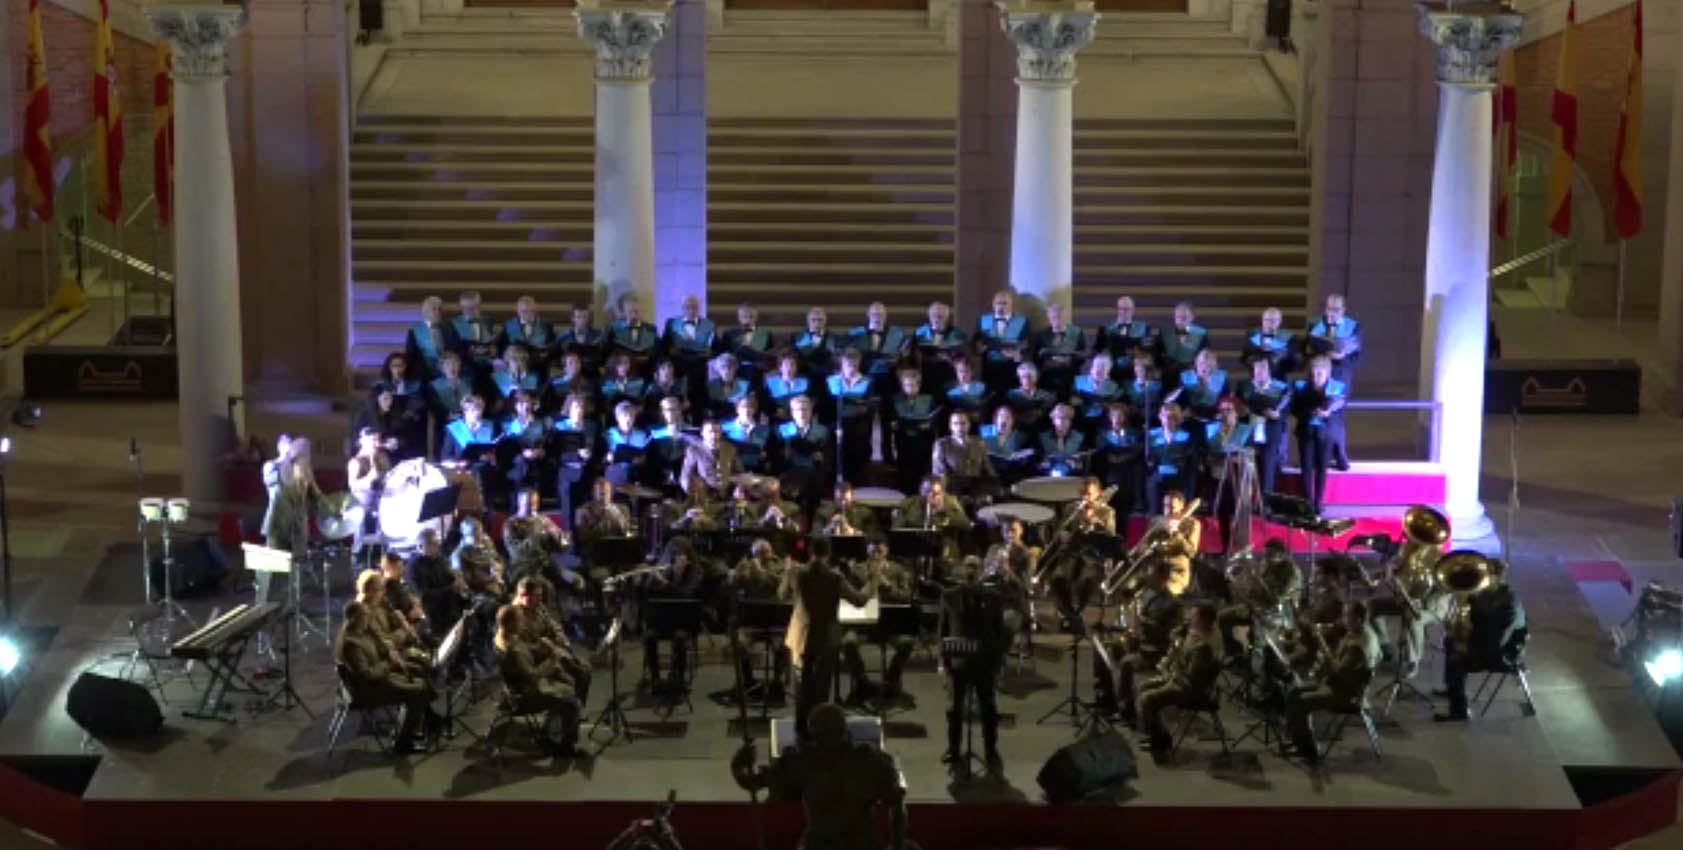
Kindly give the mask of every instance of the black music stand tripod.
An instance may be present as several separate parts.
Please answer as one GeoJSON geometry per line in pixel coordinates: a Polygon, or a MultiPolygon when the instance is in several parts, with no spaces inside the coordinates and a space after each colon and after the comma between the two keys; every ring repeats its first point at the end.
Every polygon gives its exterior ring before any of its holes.
{"type": "MultiPolygon", "coordinates": [[[[1070,661],[1070,691],[1068,696],[1036,721],[1036,725],[1042,725],[1067,710],[1071,724],[1075,726],[1077,737],[1108,731],[1111,727],[1109,722],[1099,711],[1096,703],[1079,699],[1079,650],[1083,641],[1083,635],[1072,635],[1069,651],[1070,661]]],[[[1096,633],[1090,632],[1086,635],[1091,641],[1098,658],[1103,662],[1107,671],[1112,671],[1113,666],[1096,633]]]]}
{"type": "MultiPolygon", "coordinates": [[[[976,712],[974,708],[978,695],[975,688],[967,688],[964,698],[959,703],[960,722],[963,730],[964,749],[948,766],[955,779],[964,780],[976,775],[975,767],[980,766],[982,774],[989,772],[986,761],[975,753],[973,747],[973,736],[976,712]]],[[[942,642],[942,654],[950,668],[955,660],[967,665],[979,662],[975,642],[960,638],[944,638],[942,642]]],[[[954,670],[952,687],[958,688],[958,673],[954,670]]]]}
{"type": "MultiPolygon", "coordinates": [[[[592,721],[590,730],[586,737],[595,742],[597,731],[605,725],[609,731],[608,737],[598,742],[597,755],[602,752],[622,736],[629,743],[635,739],[621,702],[622,695],[618,686],[620,665],[619,644],[623,622],[617,614],[611,621],[607,634],[609,653],[609,697],[607,703],[592,721]]],[[[617,596],[619,592],[617,582],[607,588],[606,593],[614,598],[615,610],[619,608],[617,596]]]]}

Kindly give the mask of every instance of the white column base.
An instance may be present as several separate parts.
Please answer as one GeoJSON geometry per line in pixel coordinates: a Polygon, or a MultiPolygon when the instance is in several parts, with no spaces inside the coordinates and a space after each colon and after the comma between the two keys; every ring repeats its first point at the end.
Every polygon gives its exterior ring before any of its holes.
{"type": "Polygon", "coordinates": [[[1505,542],[1497,538],[1495,524],[1486,512],[1482,503],[1476,502],[1470,506],[1462,508],[1460,512],[1449,512],[1451,527],[1451,546],[1457,549],[1472,549],[1489,554],[1499,554],[1505,542]]]}

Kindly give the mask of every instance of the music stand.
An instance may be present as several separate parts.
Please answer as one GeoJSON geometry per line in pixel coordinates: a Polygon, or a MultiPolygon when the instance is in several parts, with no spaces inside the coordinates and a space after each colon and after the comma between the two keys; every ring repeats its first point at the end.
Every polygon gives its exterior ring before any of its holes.
{"type": "MultiPolygon", "coordinates": [[[[775,681],[775,664],[780,642],[777,635],[786,632],[794,607],[793,603],[774,600],[757,600],[737,597],[735,601],[735,626],[732,633],[733,639],[738,629],[753,632],[753,642],[767,644],[765,671],[768,687],[775,681]]],[[[760,719],[765,720],[769,715],[771,689],[763,691],[760,701],[760,719]]],[[[741,665],[733,659],[737,677],[741,677],[741,665]]],[[[739,687],[739,691],[746,700],[746,687],[739,687]]]]}
{"type": "MultiPolygon", "coordinates": [[[[466,642],[467,622],[475,614],[471,609],[462,615],[441,641],[434,652],[430,671],[431,675],[447,679],[449,671],[466,642]]],[[[443,737],[453,741],[458,732],[465,732],[479,742],[483,743],[485,738],[469,726],[456,711],[456,698],[458,689],[449,688],[447,680],[443,689],[445,694],[445,712],[443,737]]],[[[464,679],[463,688],[471,687],[474,681],[471,675],[464,679]]]]}
{"type": "Polygon", "coordinates": [[[247,569],[256,572],[289,574],[288,604],[293,610],[283,618],[283,644],[280,650],[283,656],[282,685],[278,690],[270,694],[263,704],[263,708],[276,707],[283,711],[300,706],[313,721],[314,713],[303,701],[294,688],[291,673],[291,658],[294,640],[293,634],[300,626],[299,598],[300,594],[297,577],[293,568],[293,554],[289,551],[248,543],[242,545],[247,569]]]}
{"type": "Polygon", "coordinates": [[[455,511],[463,484],[455,483],[427,492],[423,497],[416,523],[423,523],[439,517],[448,515],[455,511]]]}
{"type": "Polygon", "coordinates": [[[919,562],[924,566],[923,579],[938,582],[938,577],[931,575],[935,563],[941,552],[941,531],[917,528],[892,528],[889,533],[889,547],[890,555],[904,562],[919,562]]]}
{"type": "Polygon", "coordinates": [[[616,617],[611,623],[605,636],[597,651],[605,647],[610,651],[610,696],[605,706],[593,720],[587,737],[594,741],[598,729],[606,723],[610,732],[609,738],[600,742],[597,751],[598,755],[622,735],[628,743],[634,739],[628,719],[621,704],[621,694],[618,688],[619,666],[619,654],[618,650],[622,621],[616,617]]]}
{"type": "MultiPolygon", "coordinates": [[[[685,598],[672,598],[664,599],[656,597],[645,600],[643,604],[645,633],[657,639],[664,638],[670,639],[680,632],[686,633],[692,645],[700,636],[702,617],[702,604],[700,600],[685,598]]],[[[679,691],[675,698],[670,700],[666,712],[667,716],[675,709],[679,699],[693,712],[693,705],[690,700],[690,680],[678,682],[679,691]]],[[[686,664],[687,679],[693,679],[695,671],[686,664]]]]}
{"type": "Polygon", "coordinates": [[[584,562],[587,570],[596,567],[603,567],[615,573],[633,565],[641,563],[644,559],[644,544],[641,537],[606,536],[594,539],[586,545],[584,562]]]}
{"type": "MultiPolygon", "coordinates": [[[[1043,725],[1054,717],[1067,711],[1071,722],[1075,727],[1077,737],[1106,732],[1111,729],[1110,723],[1100,714],[1096,703],[1081,700],[1079,696],[1079,650],[1083,641],[1080,635],[1073,635],[1069,649],[1071,661],[1070,694],[1036,721],[1036,725],[1043,725]]],[[[1087,638],[1094,650],[1096,659],[1102,664],[1108,675],[1114,677],[1114,665],[1096,632],[1088,632],[1087,638]]]]}
{"type": "Polygon", "coordinates": [[[834,535],[829,538],[831,542],[831,556],[833,560],[842,561],[863,561],[867,558],[868,538],[864,535],[834,535]]]}

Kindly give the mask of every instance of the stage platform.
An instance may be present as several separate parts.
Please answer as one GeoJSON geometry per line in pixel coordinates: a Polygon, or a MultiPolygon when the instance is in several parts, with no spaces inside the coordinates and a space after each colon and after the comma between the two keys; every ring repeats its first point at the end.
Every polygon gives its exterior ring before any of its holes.
{"type": "MultiPolygon", "coordinates": [[[[953,784],[942,767],[944,698],[928,650],[918,650],[905,681],[916,706],[886,719],[887,749],[899,759],[912,805],[911,835],[925,848],[1116,847],[1124,831],[1129,845],[1160,847],[1483,847],[1492,839],[1533,848],[1604,848],[1674,822],[1679,761],[1626,673],[1601,657],[1602,629],[1558,559],[1538,555],[1516,564],[1514,583],[1532,611],[1531,667],[1537,714],[1526,716],[1517,687],[1505,688],[1487,717],[1465,724],[1433,724],[1427,704],[1403,700],[1380,728],[1383,758],[1375,758],[1359,725],[1350,727],[1324,767],[1313,771],[1247,739],[1228,758],[1195,731],[1172,759],[1157,765],[1140,752],[1139,777],[1080,807],[1046,806],[1034,777],[1047,756],[1076,734],[1067,716],[1035,722],[1069,693],[1068,637],[1040,637],[1030,670],[1005,676],[1001,748],[1006,765],[1002,781],[953,784]]],[[[674,822],[687,848],[753,848],[753,813],[729,777],[727,760],[740,743],[735,706],[721,697],[732,685],[725,638],[705,637],[692,705],[665,717],[641,699],[630,712],[635,740],[612,743],[591,759],[556,761],[512,747],[498,765],[469,737],[431,755],[392,759],[349,728],[332,758],[324,750],[332,701],[331,663],[324,639],[311,637],[294,664],[298,688],[312,710],[252,715],[238,696],[234,723],[183,718],[194,693],[184,678],[167,683],[166,731],[158,740],[139,745],[89,741],[62,708],[69,683],[85,668],[116,674],[132,645],[125,623],[139,593],[131,551],[119,547],[93,570],[72,616],[30,666],[0,730],[0,801],[5,816],[71,846],[141,848],[331,847],[384,848],[460,847],[463,842],[598,848],[670,790],[680,800],[674,822]]],[[[792,847],[801,822],[798,808],[774,805],[765,812],[771,847],[792,847]]],[[[634,691],[641,666],[641,648],[622,651],[621,691],[634,691]]],[[[605,660],[596,671],[589,715],[603,706],[610,688],[605,660]]],[[[188,605],[197,618],[240,600],[232,594],[188,605]]],[[[469,711],[468,724],[483,734],[491,712],[489,700],[469,711]]],[[[1223,719],[1231,736],[1249,725],[1246,715],[1228,706],[1223,719]]],[[[1427,689],[1441,677],[1441,658],[1431,657],[1418,682],[1427,689]]],[[[1090,655],[1079,656],[1081,696],[1090,695],[1090,655]]],[[[765,729],[757,719],[749,724],[765,757],[765,729]]]]}

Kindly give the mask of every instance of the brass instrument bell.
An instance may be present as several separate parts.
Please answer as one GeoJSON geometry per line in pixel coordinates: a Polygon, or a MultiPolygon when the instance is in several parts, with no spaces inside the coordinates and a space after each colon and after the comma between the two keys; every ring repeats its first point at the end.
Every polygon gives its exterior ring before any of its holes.
{"type": "Polygon", "coordinates": [[[1439,558],[1433,570],[1436,583],[1454,596],[1454,610],[1447,621],[1449,630],[1464,650],[1470,637],[1471,627],[1471,607],[1468,603],[1471,596],[1484,590],[1491,585],[1493,572],[1491,560],[1474,550],[1456,550],[1439,558]]]}

